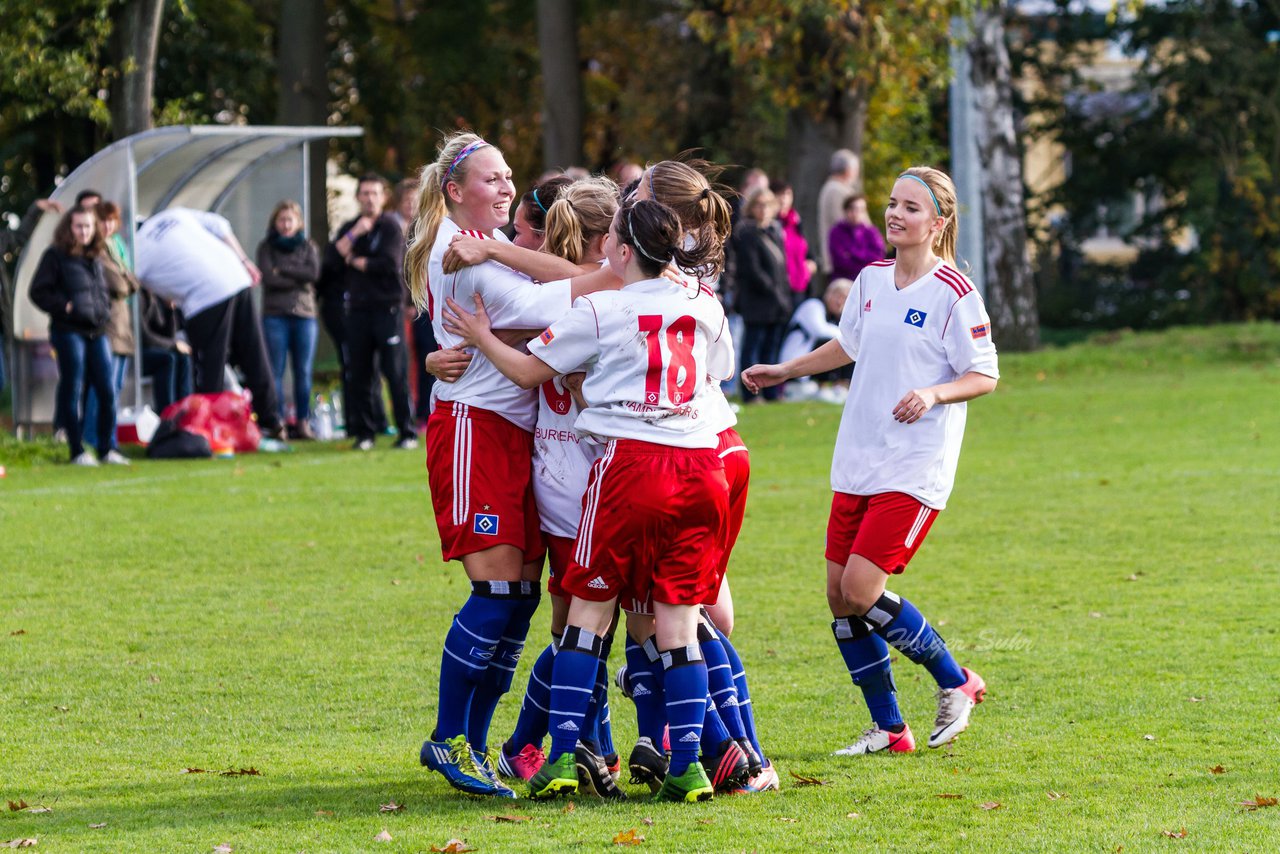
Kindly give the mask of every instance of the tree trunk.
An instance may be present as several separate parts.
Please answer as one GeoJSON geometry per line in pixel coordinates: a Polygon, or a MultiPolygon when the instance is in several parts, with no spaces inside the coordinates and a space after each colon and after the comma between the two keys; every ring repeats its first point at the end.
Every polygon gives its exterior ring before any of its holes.
{"type": "Polygon", "coordinates": [[[788,179],[794,191],[794,206],[801,216],[806,238],[814,251],[827,236],[818,234],[817,201],[822,186],[829,176],[831,154],[838,149],[847,148],[860,156],[866,122],[868,95],[865,86],[859,85],[852,89],[831,94],[824,114],[818,118],[803,108],[791,109],[787,119],[788,179]]]}
{"type": "MultiPolygon", "coordinates": [[[[325,0],[281,0],[280,9],[281,28],[278,35],[277,64],[279,78],[278,123],[282,125],[309,126],[327,125],[328,97],[325,0]]],[[[310,188],[308,233],[322,245],[327,239],[329,231],[326,185],[327,140],[309,142],[310,162],[310,188]]]]}
{"type": "Polygon", "coordinates": [[[582,133],[583,123],[583,104],[576,15],[574,0],[537,0],[537,29],[543,87],[543,114],[544,164],[547,169],[563,168],[573,165],[581,165],[583,157],[582,133]]]}
{"type": "Polygon", "coordinates": [[[1027,231],[1021,161],[1015,130],[1010,63],[1005,40],[1003,0],[980,3],[971,22],[971,39],[968,46],[977,119],[975,130],[979,162],[983,220],[986,299],[992,319],[994,338],[1004,350],[1030,350],[1039,347],[1039,322],[1035,289],[1027,249],[1027,231]]]}
{"type": "Polygon", "coordinates": [[[159,32],[165,0],[127,0],[120,8],[111,44],[113,57],[117,66],[123,69],[110,104],[113,139],[121,139],[152,127],[153,92],[159,32]]]}

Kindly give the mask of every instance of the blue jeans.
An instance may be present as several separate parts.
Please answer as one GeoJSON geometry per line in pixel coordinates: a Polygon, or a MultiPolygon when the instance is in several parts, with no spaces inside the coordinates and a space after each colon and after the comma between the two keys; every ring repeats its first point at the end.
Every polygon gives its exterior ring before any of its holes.
{"type": "MultiPolygon", "coordinates": [[[[787,323],[753,323],[747,322],[742,340],[741,367],[749,367],[756,364],[771,364],[776,362],[787,323]]],[[[775,386],[764,390],[762,397],[771,401],[779,398],[779,388],[775,386]]],[[[743,400],[747,401],[758,397],[743,386],[741,388],[743,400]]]]}
{"type": "Polygon", "coordinates": [[[102,404],[97,414],[98,454],[102,457],[111,449],[116,427],[115,392],[112,383],[112,356],[106,335],[89,336],[81,333],[50,330],[50,341],[56,352],[59,376],[56,395],[59,408],[64,415],[70,453],[73,459],[83,453],[83,422],[80,407],[82,389],[86,381],[95,390],[102,404]]]}
{"type": "Polygon", "coordinates": [[[142,375],[151,377],[155,410],[160,415],[171,404],[192,394],[191,362],[189,356],[173,350],[147,348],[142,351],[142,375]]]}
{"type": "Polygon", "coordinates": [[[295,414],[298,423],[304,422],[309,418],[312,381],[312,370],[317,338],[318,323],[315,318],[271,315],[263,317],[262,323],[278,400],[281,422],[285,417],[284,377],[287,358],[292,362],[295,414]]]}
{"type": "MultiPolygon", "coordinates": [[[[83,441],[87,446],[98,447],[97,417],[98,407],[97,397],[93,388],[89,387],[86,392],[85,397],[83,441]]],[[[111,379],[117,403],[129,369],[130,357],[113,353],[111,357],[111,379]]],[[[117,447],[116,438],[113,431],[109,447],[117,447]]]]}

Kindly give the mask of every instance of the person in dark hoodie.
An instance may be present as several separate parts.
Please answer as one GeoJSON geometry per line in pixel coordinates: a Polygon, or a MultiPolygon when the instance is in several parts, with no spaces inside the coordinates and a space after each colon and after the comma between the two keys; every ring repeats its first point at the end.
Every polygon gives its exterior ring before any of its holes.
{"type": "Polygon", "coordinates": [[[320,255],[317,247],[302,230],[303,220],[302,210],[297,202],[287,200],[279,202],[273,211],[266,238],[257,247],[257,263],[263,277],[263,325],[282,421],[284,417],[284,377],[287,358],[292,360],[295,423],[289,428],[290,438],[308,440],[316,438],[309,424],[312,370],[317,334],[315,283],[320,273],[320,255]]]}
{"type": "Polygon", "coordinates": [[[59,375],[57,390],[58,408],[63,414],[72,464],[93,467],[100,463],[127,465],[129,460],[111,447],[116,428],[115,391],[111,378],[111,352],[107,334],[110,317],[110,296],[104,270],[107,246],[92,209],[76,208],[63,215],[56,228],[51,246],[43,253],[30,286],[31,302],[50,316],[50,341],[56,353],[59,375]],[[97,457],[84,449],[83,441],[82,387],[87,379],[98,398],[97,427],[97,457]]]}
{"type": "Polygon", "coordinates": [[[388,386],[399,437],[394,446],[405,450],[418,447],[409,403],[403,311],[405,300],[403,269],[405,241],[401,227],[394,216],[384,211],[387,184],[379,175],[367,174],[358,182],[357,197],[361,215],[341,226],[326,258],[330,267],[341,262],[347,311],[345,336],[349,388],[347,400],[347,431],[354,439],[354,449],[365,451],[372,449],[377,429],[370,397],[375,388],[375,357],[388,386]]]}

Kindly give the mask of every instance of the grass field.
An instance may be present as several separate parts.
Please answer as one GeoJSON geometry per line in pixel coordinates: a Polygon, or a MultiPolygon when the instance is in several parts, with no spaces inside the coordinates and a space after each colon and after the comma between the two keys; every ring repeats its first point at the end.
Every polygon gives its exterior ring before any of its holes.
{"type": "MultiPolygon", "coordinates": [[[[131,469],[80,470],[48,461],[65,452],[0,442],[0,670],[0,799],[50,808],[0,812],[0,842],[34,837],[45,852],[209,852],[224,842],[237,852],[428,852],[457,837],[479,852],[612,849],[615,835],[634,828],[648,850],[1278,851],[1280,807],[1246,810],[1240,802],[1280,795],[1280,328],[1260,325],[1121,336],[1005,360],[998,393],[973,404],[956,493],[911,568],[891,586],[914,601],[992,687],[970,730],[949,750],[848,759],[829,756],[857,736],[868,719],[832,644],[822,585],[828,463],[839,410],[815,403],[749,409],[739,426],[753,453],[749,514],[731,569],[739,615],[736,641],[749,668],[762,741],[783,774],[782,792],[689,806],[649,804],[635,787],[627,804],[469,801],[417,766],[417,748],[432,726],[441,637],[466,588],[461,570],[440,563],[420,451],[358,454],[333,446],[213,462],[136,463],[131,469]],[[256,769],[260,775],[183,774],[185,769],[256,769]],[[828,783],[799,786],[792,772],[828,783]]],[[[927,734],[934,710],[930,680],[921,669],[901,660],[895,668],[906,720],[927,734]]],[[[628,700],[613,695],[616,739],[625,752],[635,734],[628,700]]],[[[518,705],[514,695],[500,707],[494,733],[508,732],[518,705]]],[[[537,615],[530,648],[545,642],[547,616],[537,615]]]]}

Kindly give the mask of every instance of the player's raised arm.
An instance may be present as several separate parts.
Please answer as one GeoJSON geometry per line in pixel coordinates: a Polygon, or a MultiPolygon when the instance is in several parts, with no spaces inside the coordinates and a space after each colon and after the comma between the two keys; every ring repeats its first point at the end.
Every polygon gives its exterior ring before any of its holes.
{"type": "Polygon", "coordinates": [[[446,299],[446,308],[443,314],[446,329],[461,338],[465,344],[479,349],[502,374],[522,388],[529,389],[535,388],[557,375],[556,371],[535,356],[517,351],[508,346],[492,332],[482,297],[477,293],[474,297],[476,310],[474,314],[465,310],[450,298],[446,299]]]}

